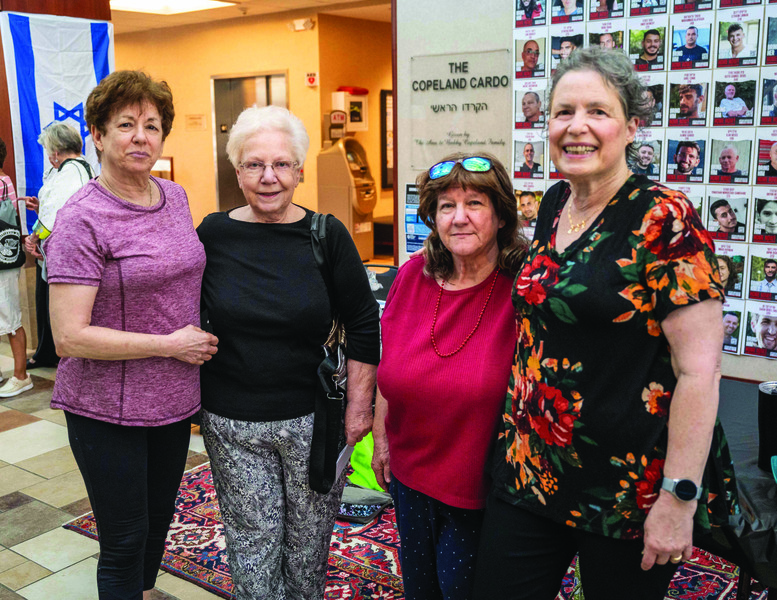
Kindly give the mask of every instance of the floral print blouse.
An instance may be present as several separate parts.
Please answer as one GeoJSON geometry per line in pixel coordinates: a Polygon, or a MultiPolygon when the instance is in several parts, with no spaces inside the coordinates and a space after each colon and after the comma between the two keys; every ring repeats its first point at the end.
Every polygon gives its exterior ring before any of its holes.
{"type": "MultiPolygon", "coordinates": [[[[514,284],[513,299],[517,317],[517,345],[494,466],[495,493],[502,499],[570,526],[616,538],[641,538],[644,519],[659,493],[666,450],[668,413],[676,380],[661,322],[675,309],[711,298],[723,298],[712,241],[693,206],[684,195],[638,175],[632,175],[584,234],[559,253],[555,249],[556,230],[571,189],[566,181],[553,186],[543,198],[533,243],[514,284]]],[[[725,440],[717,423],[712,459],[723,459],[726,485],[718,512],[727,513],[736,494],[725,440]]],[[[703,497],[696,517],[702,527],[709,527],[709,514],[703,497]]]]}

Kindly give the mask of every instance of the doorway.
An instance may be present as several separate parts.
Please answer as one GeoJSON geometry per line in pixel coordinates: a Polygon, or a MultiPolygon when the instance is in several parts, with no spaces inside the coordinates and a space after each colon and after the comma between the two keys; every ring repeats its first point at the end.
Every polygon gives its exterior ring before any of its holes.
{"type": "Polygon", "coordinates": [[[217,203],[219,211],[225,211],[245,204],[244,196],[238,186],[235,170],[227,157],[226,148],[229,131],[240,113],[246,108],[255,104],[260,107],[272,105],[288,108],[286,74],[279,73],[243,76],[213,77],[213,104],[215,132],[215,144],[217,175],[217,203]]]}

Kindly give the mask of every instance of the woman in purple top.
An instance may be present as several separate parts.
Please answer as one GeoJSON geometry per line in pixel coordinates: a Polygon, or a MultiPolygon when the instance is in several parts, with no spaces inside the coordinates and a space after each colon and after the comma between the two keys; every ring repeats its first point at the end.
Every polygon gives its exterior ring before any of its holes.
{"type": "Polygon", "coordinates": [[[133,600],[151,597],[186,458],[190,430],[189,419],[200,407],[199,366],[216,352],[216,337],[198,328],[200,287],[206,257],[196,235],[183,188],[171,182],[149,177],[171,128],[174,115],[170,87],[139,72],[120,71],[107,76],[89,95],[85,116],[101,160],[102,174],[73,195],[57,215],[57,228],[43,245],[47,256],[52,330],[58,353],[61,357],[51,407],[65,410],[71,447],[87,488],[99,531],[100,553],[97,577],[100,599],[133,600]]]}

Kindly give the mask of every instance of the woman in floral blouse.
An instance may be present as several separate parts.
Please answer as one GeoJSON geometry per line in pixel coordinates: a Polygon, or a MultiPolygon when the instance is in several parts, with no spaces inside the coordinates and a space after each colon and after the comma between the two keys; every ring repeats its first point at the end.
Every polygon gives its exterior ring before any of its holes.
{"type": "Polygon", "coordinates": [[[591,48],[573,53],[555,72],[550,98],[548,133],[551,159],[566,179],[549,190],[541,203],[535,238],[513,288],[518,344],[496,454],[493,490],[487,505],[475,584],[476,598],[554,599],[571,560],[578,553],[585,600],[620,598],[662,599],[678,564],[691,557],[693,526],[707,528],[718,509],[726,510],[726,490],[717,496],[720,507],[708,501],[705,467],[711,446],[716,458],[725,450],[716,420],[718,395],[722,294],[712,242],[692,205],[684,195],[631,173],[627,164],[639,123],[650,112],[642,86],[625,55],[591,48]]]}

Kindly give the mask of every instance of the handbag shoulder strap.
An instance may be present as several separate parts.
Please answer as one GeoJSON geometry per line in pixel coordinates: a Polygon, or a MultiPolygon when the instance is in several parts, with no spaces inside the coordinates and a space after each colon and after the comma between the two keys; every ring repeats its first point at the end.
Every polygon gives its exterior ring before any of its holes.
{"type": "Polygon", "coordinates": [[[60,166],[58,170],[60,170],[69,162],[75,162],[81,165],[86,172],[87,176],[87,181],[95,177],[90,164],[85,160],[81,158],[69,158],[64,161],[60,166]]]}
{"type": "Polygon", "coordinates": [[[8,187],[6,182],[3,178],[2,180],[3,186],[3,194],[1,199],[0,197],[0,201],[4,201],[8,199],[8,187]]]}
{"type": "Polygon", "coordinates": [[[329,215],[315,212],[311,220],[311,241],[314,258],[324,280],[327,290],[329,296],[331,309],[334,315],[335,311],[333,280],[331,265],[331,257],[326,237],[326,226],[329,215]]]}

